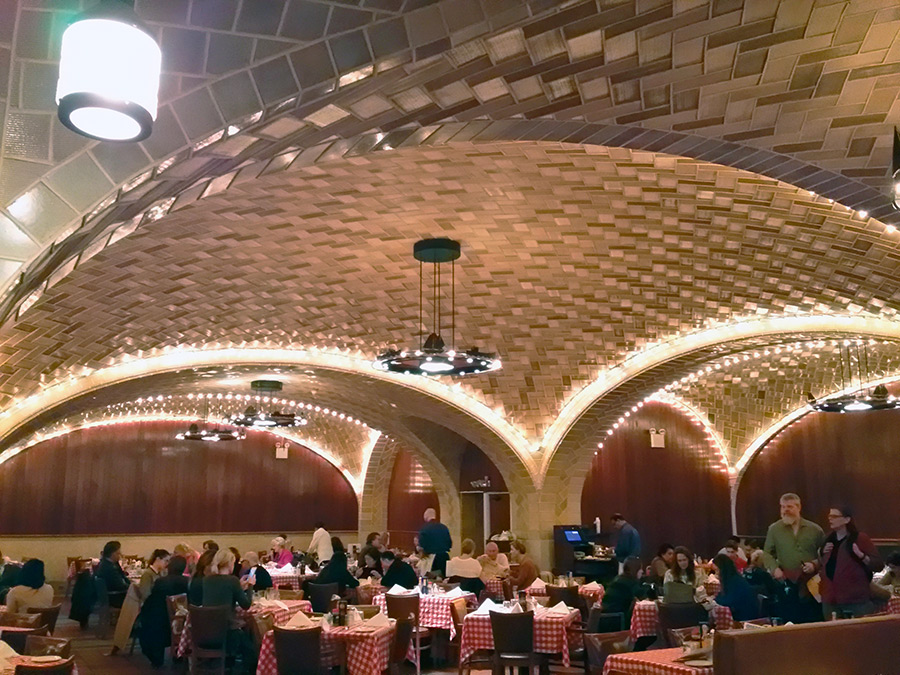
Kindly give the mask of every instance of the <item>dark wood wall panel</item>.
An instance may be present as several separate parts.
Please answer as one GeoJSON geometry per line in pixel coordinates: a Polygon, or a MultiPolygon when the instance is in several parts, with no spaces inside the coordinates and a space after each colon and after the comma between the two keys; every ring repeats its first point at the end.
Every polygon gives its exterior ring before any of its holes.
{"type": "Polygon", "coordinates": [[[293,443],[288,460],[274,459],[275,436],[252,430],[244,441],[212,443],[178,441],[174,436],[185,425],[172,422],[142,422],[85,429],[43,442],[0,465],[0,532],[11,534],[61,534],[239,532],[308,530],[321,518],[333,530],[355,530],[358,517],[356,496],[344,476],[331,464],[308,449],[293,443]]]}
{"type": "Polygon", "coordinates": [[[588,524],[600,515],[604,530],[609,530],[611,513],[620,512],[640,531],[643,546],[642,557],[649,561],[663,542],[686,546],[705,555],[717,551],[731,532],[728,479],[725,473],[711,464],[718,459],[702,428],[694,423],[688,416],[665,404],[649,403],[628,418],[605,443],[594,460],[582,492],[582,522],[588,524]],[[649,428],[666,429],[666,448],[650,449],[649,428]]]}
{"type": "Polygon", "coordinates": [[[435,508],[440,518],[440,510],[437,494],[432,486],[423,486],[420,479],[427,474],[410,452],[401,449],[396,456],[391,478],[388,502],[388,527],[391,537],[391,545],[411,551],[413,547],[413,539],[423,524],[423,513],[428,508],[435,508]]]}
{"type": "Polygon", "coordinates": [[[486,476],[490,481],[490,487],[485,491],[500,492],[507,491],[506,483],[502,475],[495,465],[479,447],[472,443],[468,443],[460,461],[459,490],[464,491],[479,490],[483,488],[473,488],[471,482],[475,480],[483,480],[486,476]]]}
{"type": "Polygon", "coordinates": [[[804,516],[817,522],[827,529],[826,511],[830,506],[849,505],[854,509],[858,527],[875,538],[900,539],[900,410],[886,411],[861,411],[843,414],[833,413],[811,413],[800,419],[769,442],[748,466],[739,486],[736,505],[738,532],[754,535],[764,534],[769,524],[778,518],[778,501],[784,492],[796,492],[802,499],[804,516]]]}

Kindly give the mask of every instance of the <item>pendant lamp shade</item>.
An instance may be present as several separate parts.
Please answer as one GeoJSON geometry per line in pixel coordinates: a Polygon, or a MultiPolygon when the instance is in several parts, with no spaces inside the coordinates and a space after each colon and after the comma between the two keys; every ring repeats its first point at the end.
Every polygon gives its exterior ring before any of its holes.
{"type": "MultiPolygon", "coordinates": [[[[59,77],[56,94],[60,121],[71,130],[93,139],[120,141],[139,141],[149,137],[157,114],[158,94],[162,52],[153,37],[143,29],[128,7],[118,3],[113,12],[95,12],[71,24],[63,33],[59,77]]],[[[103,9],[111,6],[104,2],[103,9]]]]}

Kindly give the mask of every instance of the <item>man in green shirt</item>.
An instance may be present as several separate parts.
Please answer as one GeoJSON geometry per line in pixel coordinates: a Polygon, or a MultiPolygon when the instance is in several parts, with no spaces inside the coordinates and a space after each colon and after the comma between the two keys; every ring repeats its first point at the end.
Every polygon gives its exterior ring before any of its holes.
{"type": "Polygon", "coordinates": [[[797,622],[821,620],[821,610],[817,602],[806,589],[806,583],[818,570],[818,553],[824,541],[824,532],[819,525],[801,517],[801,502],[799,496],[793,493],[785,493],[780,500],[781,519],[769,526],[764,547],[767,558],[767,566],[776,580],[784,580],[786,584],[786,596],[782,601],[784,618],[797,622]]]}

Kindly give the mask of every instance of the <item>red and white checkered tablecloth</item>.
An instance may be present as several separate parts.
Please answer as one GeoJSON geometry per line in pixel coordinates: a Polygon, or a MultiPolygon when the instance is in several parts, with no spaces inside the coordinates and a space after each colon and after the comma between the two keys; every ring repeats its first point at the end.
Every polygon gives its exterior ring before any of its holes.
{"type": "MultiPolygon", "coordinates": [[[[273,612],[276,625],[285,623],[298,612],[312,613],[312,604],[307,600],[285,600],[281,603],[287,606],[287,610],[276,605],[254,603],[248,611],[241,608],[236,608],[236,615],[241,618],[245,618],[249,614],[268,612],[273,612]]],[[[192,641],[190,615],[187,615],[184,626],[176,651],[177,656],[183,656],[189,653],[192,641]]]]}
{"type": "MultiPolygon", "coordinates": [[[[579,595],[583,596],[593,602],[599,602],[603,597],[605,593],[605,588],[600,584],[598,589],[584,587],[579,585],[578,591],[579,595]]],[[[527,595],[537,597],[543,597],[548,596],[548,592],[545,587],[541,588],[537,588],[529,587],[525,589],[527,595]]]]}
{"type": "Polygon", "coordinates": [[[369,585],[361,585],[356,588],[357,599],[357,603],[363,605],[373,604],[373,600],[377,595],[385,593],[387,589],[383,586],[379,584],[371,584],[369,585]]]}
{"type": "Polygon", "coordinates": [[[715,576],[711,576],[705,581],[704,586],[708,596],[713,600],[721,591],[721,582],[715,576]]]}
{"type": "MultiPolygon", "coordinates": [[[[341,664],[342,657],[345,652],[348,675],[378,675],[388,668],[391,644],[395,628],[391,626],[364,633],[355,628],[334,627],[322,633],[321,652],[321,666],[332,667],[341,664]]],[[[277,675],[277,662],[274,645],[274,631],[269,631],[264,637],[261,647],[256,675],[277,675]]]]}
{"type": "MultiPolygon", "coordinates": [[[[451,607],[454,597],[450,597],[445,593],[440,594],[431,594],[420,596],[420,606],[419,623],[421,627],[449,630],[451,640],[456,636],[456,630],[452,620],[451,607]]],[[[378,606],[383,613],[387,614],[386,596],[382,594],[374,598],[374,604],[378,606]]],[[[473,593],[466,593],[461,596],[454,596],[466,598],[467,603],[475,602],[476,598],[473,593]]]]}
{"type": "Polygon", "coordinates": [[[633,641],[643,637],[657,635],[659,619],[658,607],[655,601],[649,601],[645,600],[636,602],[633,611],[630,629],[630,636],[633,641]]]}
{"type": "Polygon", "coordinates": [[[896,596],[892,596],[888,601],[888,614],[900,614],[900,597],[896,596]]]}
{"type": "Polygon", "coordinates": [[[273,587],[277,588],[282,585],[290,585],[292,590],[297,591],[301,590],[303,581],[307,579],[313,578],[317,575],[303,575],[296,572],[284,573],[273,571],[269,571],[273,583],[273,587]]]}
{"type": "Polygon", "coordinates": [[[714,604],[710,612],[710,617],[716,630],[730,630],[733,626],[734,622],[732,613],[729,607],[716,604],[714,604]]]}
{"type": "MultiPolygon", "coordinates": [[[[535,610],[534,627],[534,648],[537,653],[561,654],[564,665],[569,667],[569,650],[581,640],[581,634],[568,630],[572,623],[581,619],[579,610],[573,610],[567,615],[556,614],[544,608],[535,610]]],[[[463,662],[477,650],[492,650],[494,646],[491,624],[489,615],[468,614],[463,621],[460,649],[460,661],[463,662]]]]}
{"type": "Polygon", "coordinates": [[[621,672],[630,675],[713,675],[714,667],[692,667],[674,661],[683,655],[681,648],[675,648],[610,655],[604,664],[603,675],[607,675],[612,671],[621,672]]]}
{"type": "Polygon", "coordinates": [[[503,588],[503,584],[501,579],[495,577],[493,578],[489,578],[485,583],[485,590],[492,600],[498,600],[502,601],[504,599],[503,588]]]}

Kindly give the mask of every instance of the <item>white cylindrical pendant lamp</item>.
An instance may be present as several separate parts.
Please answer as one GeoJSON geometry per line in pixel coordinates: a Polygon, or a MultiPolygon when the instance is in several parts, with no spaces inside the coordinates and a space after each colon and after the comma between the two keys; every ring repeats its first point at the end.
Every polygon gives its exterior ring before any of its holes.
{"type": "Polygon", "coordinates": [[[94,139],[118,141],[139,141],[149,137],[157,112],[159,82],[161,67],[161,51],[155,40],[139,23],[120,10],[108,15],[96,13],[81,19],[70,25],[63,33],[59,75],[56,96],[60,121],[71,130],[94,139]]]}

